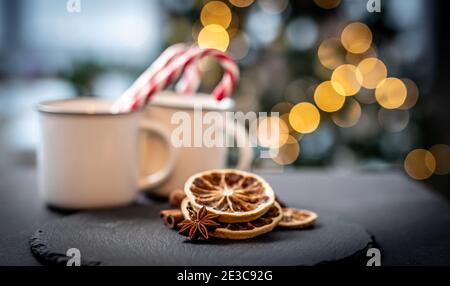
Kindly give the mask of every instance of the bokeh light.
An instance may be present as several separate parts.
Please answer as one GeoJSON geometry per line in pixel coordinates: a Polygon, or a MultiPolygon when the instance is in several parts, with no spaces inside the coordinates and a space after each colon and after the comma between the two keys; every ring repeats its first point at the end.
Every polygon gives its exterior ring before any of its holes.
{"type": "Polygon", "coordinates": [[[314,0],[315,4],[321,8],[326,9],[333,9],[337,7],[340,4],[341,0],[314,0]]]}
{"type": "Polygon", "coordinates": [[[258,3],[261,8],[266,12],[268,13],[272,13],[277,14],[282,12],[288,7],[289,1],[287,0],[258,0],[258,3]]]}
{"type": "Polygon", "coordinates": [[[387,69],[384,63],[380,60],[376,58],[371,57],[363,60],[359,63],[358,68],[362,75],[363,79],[362,86],[369,89],[375,89],[379,83],[387,77],[387,69]]]}
{"type": "Polygon", "coordinates": [[[285,122],[278,117],[266,117],[259,120],[257,132],[258,144],[263,147],[270,148],[279,148],[284,145],[287,141],[289,136],[289,129],[285,122]]]}
{"type": "Polygon", "coordinates": [[[213,24],[204,27],[200,32],[198,36],[198,45],[202,48],[213,48],[221,51],[225,51],[228,47],[229,43],[229,36],[226,30],[220,25],[213,24]]]}
{"type": "Polygon", "coordinates": [[[319,30],[316,22],[312,18],[306,17],[298,17],[290,22],[287,27],[286,34],[289,45],[296,49],[300,51],[304,51],[310,49],[316,42],[318,36],[319,30]]]}
{"type": "Polygon", "coordinates": [[[252,47],[258,48],[263,45],[267,45],[276,39],[279,34],[282,27],[282,17],[278,14],[269,14],[265,13],[262,9],[251,9],[251,13],[247,17],[245,28],[251,40],[252,47]]]}
{"type": "Polygon", "coordinates": [[[363,53],[369,49],[372,43],[372,34],[368,26],[363,23],[358,22],[354,22],[346,26],[343,30],[341,34],[341,40],[342,44],[349,52],[358,54],[363,53]]]}
{"type": "Polygon", "coordinates": [[[325,67],[332,70],[345,63],[346,59],[345,60],[346,52],[339,39],[335,38],[331,38],[323,41],[320,45],[318,49],[318,57],[321,64],[325,67]]]}
{"type": "Polygon", "coordinates": [[[437,144],[432,146],[429,150],[433,155],[435,159],[436,163],[435,174],[440,175],[445,175],[450,173],[450,146],[449,146],[445,144],[437,144]]]}
{"type": "Polygon", "coordinates": [[[436,163],[435,159],[433,155],[430,151],[423,149],[413,149],[406,157],[404,163],[404,168],[408,175],[414,179],[419,180],[423,180],[429,178],[434,172],[436,167],[436,163]]]}
{"type": "Polygon", "coordinates": [[[241,8],[247,7],[251,5],[252,3],[253,5],[254,0],[229,0],[230,3],[235,6],[241,8]]]}
{"type": "Polygon", "coordinates": [[[269,155],[270,153],[272,159],[278,164],[282,165],[286,165],[291,164],[296,161],[299,156],[300,152],[300,147],[298,141],[293,136],[289,136],[287,140],[286,144],[285,144],[279,148],[271,148],[269,151],[269,155]]]}
{"type": "MultiPolygon", "coordinates": [[[[282,114],[279,118],[285,122],[289,129],[289,134],[295,138],[299,141],[303,138],[304,134],[302,133],[300,133],[295,130],[294,130],[289,121],[289,113],[282,114]]],[[[290,142],[286,142],[287,144],[290,142]]]]}
{"type": "Polygon", "coordinates": [[[378,120],[381,126],[386,130],[390,132],[399,132],[403,130],[408,125],[410,117],[408,110],[390,109],[380,108],[378,112],[378,120]]]}
{"type": "Polygon", "coordinates": [[[250,42],[248,37],[246,33],[244,32],[237,32],[232,39],[229,48],[229,52],[233,57],[234,59],[238,60],[242,59],[247,56],[248,53],[250,48],[250,42]]]}
{"type": "Polygon", "coordinates": [[[295,105],[291,110],[289,114],[289,122],[293,129],[298,132],[306,134],[306,133],[310,133],[317,129],[319,125],[320,121],[320,114],[317,108],[313,104],[305,102],[303,102],[295,105]]]}
{"type": "Polygon", "coordinates": [[[214,24],[219,25],[226,29],[228,28],[231,22],[232,16],[230,8],[223,2],[219,1],[212,1],[205,4],[201,10],[200,19],[203,26],[206,26],[214,24]]]}
{"type": "Polygon", "coordinates": [[[361,117],[362,110],[360,105],[355,99],[351,98],[347,98],[345,103],[343,107],[338,111],[331,114],[332,121],[338,126],[344,128],[348,128],[353,126],[356,125],[361,117]]]}
{"type": "Polygon", "coordinates": [[[378,103],[383,107],[387,109],[394,109],[400,107],[404,102],[407,96],[407,90],[405,84],[401,80],[396,78],[391,77],[383,80],[377,85],[375,92],[375,96],[378,103]]]}
{"type": "Polygon", "coordinates": [[[402,79],[402,80],[406,87],[407,91],[407,96],[404,102],[399,108],[400,109],[410,109],[415,106],[418,100],[419,96],[419,90],[416,84],[411,80],[406,78],[402,79]]]}
{"type": "Polygon", "coordinates": [[[348,64],[344,64],[335,69],[331,77],[332,85],[336,92],[340,93],[342,95],[346,96],[350,96],[356,94],[360,89],[363,81],[363,77],[361,73],[355,66],[348,64]]]}
{"type": "Polygon", "coordinates": [[[322,110],[326,112],[334,112],[340,109],[344,104],[345,100],[345,96],[341,95],[340,93],[336,92],[332,85],[331,81],[326,81],[317,86],[314,95],[314,100],[317,106],[322,110]]]}

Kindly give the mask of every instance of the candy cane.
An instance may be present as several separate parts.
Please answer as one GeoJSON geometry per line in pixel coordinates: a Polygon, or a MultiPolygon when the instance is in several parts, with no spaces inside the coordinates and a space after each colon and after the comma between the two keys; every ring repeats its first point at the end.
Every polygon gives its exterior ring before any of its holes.
{"type": "Polygon", "coordinates": [[[214,90],[213,95],[218,101],[230,95],[237,83],[239,78],[239,70],[234,60],[229,56],[227,54],[214,49],[203,49],[195,47],[190,49],[186,52],[173,59],[166,68],[163,69],[159,72],[141,89],[134,95],[132,101],[123,101],[124,105],[121,106],[121,110],[136,110],[144,107],[155,93],[164,89],[176,79],[185,70],[196,63],[200,59],[207,56],[212,56],[218,59],[224,70],[223,78],[214,90]]]}
{"type": "Polygon", "coordinates": [[[224,74],[222,80],[213,92],[214,97],[218,100],[230,95],[238,80],[239,74],[239,70],[233,59],[225,53],[212,49],[191,48],[188,52],[179,56],[173,63],[155,77],[155,81],[149,82],[148,86],[142,90],[137,99],[131,107],[132,109],[136,109],[146,105],[150,97],[156,92],[166,87],[186,69],[195,64],[200,59],[207,56],[215,56],[224,69],[224,74]]]}
{"type": "Polygon", "coordinates": [[[184,53],[188,50],[188,46],[184,44],[176,44],[167,48],[138,78],[122,95],[112,106],[111,109],[112,112],[118,112],[123,111],[125,106],[131,102],[133,102],[135,94],[145,86],[150,81],[154,78],[156,74],[169,65],[175,58],[184,53]]]}
{"type": "Polygon", "coordinates": [[[177,93],[187,94],[191,94],[197,91],[201,83],[202,72],[198,66],[198,64],[193,64],[188,67],[187,67],[178,83],[176,84],[175,89],[177,93]]]}

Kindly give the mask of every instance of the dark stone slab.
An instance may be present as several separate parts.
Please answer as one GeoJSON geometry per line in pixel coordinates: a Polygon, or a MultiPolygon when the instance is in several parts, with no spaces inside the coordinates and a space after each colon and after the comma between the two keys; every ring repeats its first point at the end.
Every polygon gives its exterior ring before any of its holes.
{"type": "Polygon", "coordinates": [[[66,264],[67,258],[65,254],[69,248],[78,248],[81,253],[81,262],[85,265],[239,265],[313,265],[337,262],[349,262],[362,263],[357,259],[365,255],[365,250],[374,243],[371,235],[360,225],[344,221],[332,216],[321,214],[314,228],[305,230],[277,230],[270,233],[253,239],[242,241],[219,240],[215,239],[198,243],[192,243],[163,225],[159,218],[161,206],[133,206],[125,208],[81,213],[52,221],[39,228],[30,240],[31,249],[39,260],[47,264],[66,264]]]}

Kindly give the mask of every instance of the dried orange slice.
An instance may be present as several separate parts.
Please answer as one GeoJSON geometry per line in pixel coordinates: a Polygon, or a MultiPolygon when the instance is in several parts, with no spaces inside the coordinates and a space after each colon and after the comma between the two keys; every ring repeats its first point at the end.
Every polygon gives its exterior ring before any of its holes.
{"type": "Polygon", "coordinates": [[[317,218],[317,214],[311,211],[303,209],[287,208],[282,209],[283,216],[278,226],[282,228],[293,229],[299,229],[308,227],[314,224],[317,218]]]}
{"type": "Polygon", "coordinates": [[[212,170],[196,174],[190,177],[185,184],[185,192],[195,210],[205,206],[209,212],[220,215],[218,219],[221,222],[226,222],[231,223],[252,221],[263,215],[274,203],[274,193],[270,185],[262,178],[252,173],[236,170],[223,169],[225,170],[212,170]]]}
{"type": "MultiPolygon", "coordinates": [[[[265,214],[258,218],[249,222],[231,223],[226,223],[222,222],[219,227],[213,230],[209,235],[216,238],[233,239],[237,240],[240,239],[246,239],[258,236],[267,233],[271,231],[278,225],[281,220],[283,215],[282,209],[276,201],[269,209],[265,214]]],[[[189,209],[192,209],[192,205],[188,198],[186,198],[182,201],[181,208],[182,212],[185,218],[188,219],[190,218],[189,213],[189,209]]]]}

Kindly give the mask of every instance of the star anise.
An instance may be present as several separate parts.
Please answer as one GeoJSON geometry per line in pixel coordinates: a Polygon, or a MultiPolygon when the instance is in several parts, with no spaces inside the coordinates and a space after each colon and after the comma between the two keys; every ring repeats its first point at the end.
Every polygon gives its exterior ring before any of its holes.
{"type": "Polygon", "coordinates": [[[180,234],[188,236],[190,240],[194,240],[201,237],[206,240],[209,236],[208,231],[216,228],[221,225],[214,220],[220,216],[218,215],[208,213],[206,207],[202,207],[200,210],[196,211],[190,208],[188,209],[190,217],[190,219],[186,219],[179,224],[180,229],[179,232],[180,234]]]}

